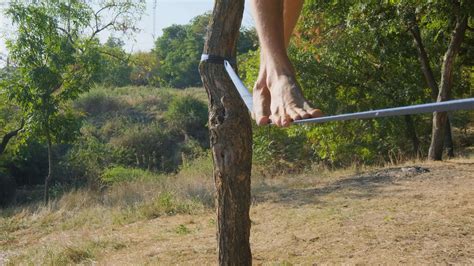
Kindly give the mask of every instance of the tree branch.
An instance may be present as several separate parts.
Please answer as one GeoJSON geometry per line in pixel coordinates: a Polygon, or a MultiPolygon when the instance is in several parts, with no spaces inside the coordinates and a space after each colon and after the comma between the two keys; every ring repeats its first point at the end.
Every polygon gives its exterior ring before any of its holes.
{"type": "Polygon", "coordinates": [[[5,151],[6,147],[9,142],[11,138],[15,137],[23,128],[25,123],[24,119],[22,119],[21,122],[21,124],[19,128],[15,130],[9,132],[4,136],[0,145],[0,156],[5,151]]]}
{"type": "Polygon", "coordinates": [[[430,65],[429,59],[424,46],[416,17],[413,15],[409,23],[409,29],[412,35],[417,46],[419,60],[421,64],[421,68],[426,81],[431,90],[431,95],[432,99],[436,99],[438,94],[438,86],[432,69],[430,65]]]}
{"type": "Polygon", "coordinates": [[[130,58],[131,54],[130,54],[125,58],[110,52],[100,49],[99,52],[99,53],[107,55],[112,57],[122,62],[123,63],[128,63],[130,58]]]}
{"type": "Polygon", "coordinates": [[[115,25],[117,21],[118,17],[126,13],[126,10],[122,10],[117,12],[111,21],[103,26],[99,26],[99,14],[106,9],[108,9],[114,7],[118,7],[118,5],[114,4],[109,4],[100,9],[96,12],[94,14],[95,25],[95,29],[89,39],[90,40],[92,40],[96,35],[110,27],[115,25]]]}

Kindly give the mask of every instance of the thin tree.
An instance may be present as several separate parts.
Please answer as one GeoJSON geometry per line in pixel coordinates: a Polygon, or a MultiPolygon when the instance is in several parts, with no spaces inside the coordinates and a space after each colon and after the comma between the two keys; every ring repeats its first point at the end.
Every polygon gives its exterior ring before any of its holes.
{"type": "Polygon", "coordinates": [[[140,11],[142,7],[142,1],[122,0],[103,1],[100,6],[93,6],[84,1],[76,0],[63,1],[47,0],[28,4],[21,1],[13,1],[6,13],[11,19],[16,31],[15,37],[7,42],[10,58],[15,70],[2,81],[1,87],[6,90],[10,98],[20,107],[25,120],[25,131],[38,137],[43,138],[47,145],[48,155],[48,174],[45,179],[44,190],[44,200],[48,201],[49,184],[53,177],[54,162],[53,151],[53,144],[78,132],[77,123],[72,122],[68,110],[68,102],[78,97],[78,95],[90,88],[93,74],[97,71],[100,48],[97,35],[106,29],[117,30],[124,30],[133,29],[131,17],[140,11]]]}
{"type": "MultiPolygon", "coordinates": [[[[223,62],[217,64],[209,62],[202,62],[199,67],[200,72],[204,86],[207,90],[209,103],[209,123],[210,139],[214,165],[214,177],[217,190],[217,221],[218,256],[220,265],[251,265],[252,261],[249,241],[250,231],[250,220],[249,216],[250,202],[250,183],[252,152],[252,140],[251,121],[246,108],[224,68],[223,62]]],[[[243,12],[244,0],[216,0],[204,48],[204,53],[229,58],[236,58],[236,45],[243,12]]]]}
{"type": "MultiPolygon", "coordinates": [[[[450,96],[453,83],[453,76],[455,59],[458,54],[467,28],[468,16],[461,13],[459,9],[454,18],[455,22],[455,26],[450,38],[451,40],[448,46],[448,48],[443,58],[441,73],[441,80],[439,86],[437,100],[438,102],[448,100],[450,96]]],[[[441,160],[442,158],[446,127],[448,120],[447,112],[435,112],[433,115],[433,121],[431,142],[428,157],[432,160],[441,160]]],[[[458,2],[454,1],[455,5],[458,2]]]]}

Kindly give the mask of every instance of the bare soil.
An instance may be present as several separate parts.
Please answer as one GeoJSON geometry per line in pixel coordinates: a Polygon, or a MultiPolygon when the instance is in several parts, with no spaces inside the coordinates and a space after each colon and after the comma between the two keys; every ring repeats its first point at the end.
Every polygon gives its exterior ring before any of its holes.
{"type": "MultiPolygon", "coordinates": [[[[474,264],[474,159],[457,159],[444,162],[418,162],[395,167],[379,169],[358,173],[339,172],[335,173],[318,172],[302,175],[253,181],[253,203],[251,211],[252,226],[251,239],[253,257],[255,265],[327,264],[474,264]]],[[[29,260],[23,263],[41,264],[33,254],[42,253],[45,248],[55,250],[80,245],[94,249],[94,256],[84,259],[79,258],[78,262],[87,264],[94,263],[101,265],[135,265],[139,264],[164,265],[172,264],[189,265],[216,264],[215,214],[209,211],[198,215],[175,215],[124,225],[113,225],[102,228],[91,227],[48,232],[33,231],[26,229],[12,232],[15,243],[2,246],[7,249],[0,252],[0,264],[8,262],[8,256],[17,256],[28,253],[29,260]]],[[[74,250],[66,249],[74,254],[74,250]]]]}

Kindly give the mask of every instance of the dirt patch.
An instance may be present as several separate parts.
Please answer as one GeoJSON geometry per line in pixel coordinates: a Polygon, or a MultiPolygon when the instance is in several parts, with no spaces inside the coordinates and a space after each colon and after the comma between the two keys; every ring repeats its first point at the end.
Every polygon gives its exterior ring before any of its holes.
{"type": "MultiPolygon", "coordinates": [[[[474,159],[458,160],[439,163],[426,162],[347,175],[325,175],[318,173],[274,179],[255,180],[253,190],[251,245],[255,264],[318,264],[322,263],[375,264],[474,264],[474,159]]],[[[179,215],[154,219],[121,226],[117,225],[101,228],[47,232],[38,232],[34,235],[16,232],[13,237],[23,245],[12,247],[4,246],[8,254],[37,254],[15,261],[39,263],[48,253],[46,248],[60,251],[66,247],[99,247],[91,250],[88,261],[110,265],[121,264],[171,264],[196,265],[216,263],[215,217],[213,211],[198,215],[179,215]]]]}

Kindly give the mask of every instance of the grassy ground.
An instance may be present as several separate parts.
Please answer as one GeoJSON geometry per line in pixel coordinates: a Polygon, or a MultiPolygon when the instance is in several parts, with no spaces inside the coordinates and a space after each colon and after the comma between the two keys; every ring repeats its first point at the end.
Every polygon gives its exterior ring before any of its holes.
{"type": "MultiPolygon", "coordinates": [[[[254,178],[253,183],[253,202],[251,210],[252,227],[251,240],[254,264],[276,265],[326,263],[373,264],[474,264],[474,157],[438,162],[413,162],[402,165],[375,169],[352,169],[334,172],[315,170],[299,175],[274,178],[254,178]]],[[[85,191],[72,192],[47,207],[10,210],[2,210],[0,218],[0,264],[102,264],[112,265],[135,264],[195,264],[216,264],[215,216],[209,202],[212,189],[208,166],[202,169],[186,170],[156,188],[151,184],[136,183],[120,186],[100,195],[85,191]]]]}

